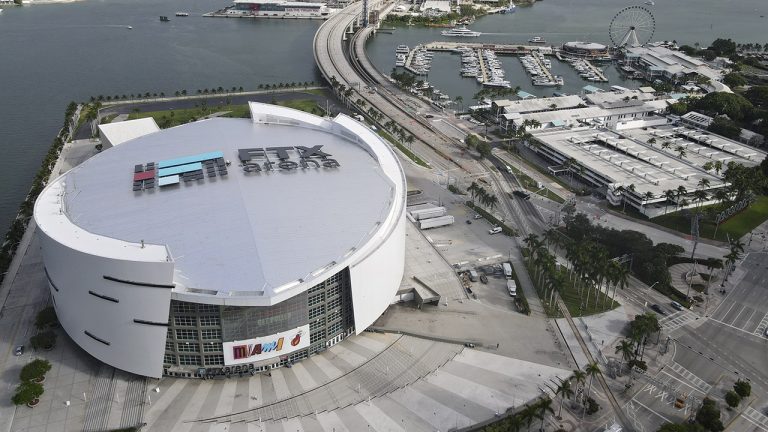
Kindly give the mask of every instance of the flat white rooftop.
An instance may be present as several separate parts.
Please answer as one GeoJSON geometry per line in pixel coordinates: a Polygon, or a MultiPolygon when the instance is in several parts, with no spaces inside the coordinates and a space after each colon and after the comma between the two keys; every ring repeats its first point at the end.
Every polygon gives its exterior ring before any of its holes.
{"type": "Polygon", "coordinates": [[[724,186],[723,181],[716,176],[705,171],[700,167],[660,149],[660,144],[653,146],[624,137],[612,131],[587,128],[578,129],[534,132],[534,137],[547,146],[554,149],[561,154],[574,159],[588,170],[606,177],[612,182],[626,186],[633,184],[639,196],[651,191],[657,198],[662,196],[666,190],[675,189],[682,184],[690,193],[699,188],[698,182],[705,177],[711,183],[707,190],[724,186]]]}
{"type": "MultiPolygon", "coordinates": [[[[91,233],[125,241],[167,246],[175,263],[175,280],[181,287],[212,291],[221,296],[272,295],[275,288],[308,279],[330,265],[338,263],[370,241],[397,203],[395,179],[401,175],[384,170],[371,149],[387,145],[375,138],[376,142],[358,142],[358,138],[334,124],[325,129],[309,127],[291,119],[281,123],[262,124],[250,120],[217,118],[189,124],[142,136],[93,157],[66,174],[65,212],[72,223],[91,233]],[[240,165],[239,150],[285,147],[290,161],[299,162],[299,152],[294,146],[317,147],[339,163],[339,167],[266,171],[246,173],[240,165]],[[158,184],[181,170],[190,170],[197,162],[180,165],[162,162],[202,154],[216,155],[220,152],[230,163],[227,176],[219,175],[162,187],[158,184]],[[134,191],[135,165],[154,163],[160,177],[154,188],[134,191]]],[[[278,162],[277,153],[270,153],[271,161],[278,162]]]]}

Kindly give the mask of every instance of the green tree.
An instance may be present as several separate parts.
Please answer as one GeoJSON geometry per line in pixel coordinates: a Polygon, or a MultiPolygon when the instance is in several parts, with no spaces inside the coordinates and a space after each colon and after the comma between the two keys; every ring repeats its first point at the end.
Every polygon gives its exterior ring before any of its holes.
{"type": "Polygon", "coordinates": [[[731,72],[723,77],[723,83],[727,85],[732,88],[745,86],[747,84],[747,80],[740,74],[735,72],[731,72]]]}
{"type": "Polygon", "coordinates": [[[725,395],[725,400],[728,405],[730,408],[734,408],[738,406],[741,401],[741,397],[734,391],[730,390],[732,391],[728,391],[725,395]]]}
{"type": "Polygon", "coordinates": [[[713,51],[717,56],[722,56],[727,57],[735,53],[736,53],[736,43],[730,39],[717,38],[710,46],[709,50],[713,51]]]}
{"type": "Polygon", "coordinates": [[[764,109],[768,109],[768,85],[763,85],[759,86],[753,86],[748,89],[744,94],[747,100],[749,100],[753,105],[764,109]]]}
{"type": "Polygon", "coordinates": [[[53,306],[49,306],[39,311],[36,317],[35,323],[35,327],[39,330],[58,324],[58,321],[55,310],[53,306]]]}
{"type": "Polygon", "coordinates": [[[36,381],[42,379],[45,375],[51,368],[51,364],[46,360],[40,359],[36,359],[23,367],[20,372],[20,380],[23,382],[32,381],[36,381]]]}
{"type": "Polygon", "coordinates": [[[482,156],[487,158],[491,153],[491,147],[489,143],[483,141],[478,143],[476,148],[477,150],[482,156]]]}
{"type": "Polygon", "coordinates": [[[16,391],[12,398],[12,402],[16,405],[21,405],[30,404],[39,399],[44,392],[44,387],[40,384],[32,382],[22,382],[16,389],[16,391]]]}
{"type": "Polygon", "coordinates": [[[740,397],[745,398],[749,397],[751,393],[751,384],[746,381],[738,380],[733,387],[734,390],[740,397]]]}
{"type": "Polygon", "coordinates": [[[706,130],[722,136],[733,139],[738,140],[741,133],[741,127],[733,121],[725,117],[721,116],[717,116],[706,130]]]}
{"type": "Polygon", "coordinates": [[[571,384],[569,380],[564,380],[556,390],[555,394],[560,396],[561,399],[558,414],[558,418],[562,418],[562,409],[565,399],[570,399],[574,394],[571,384]]]}
{"type": "Polygon", "coordinates": [[[698,423],[711,432],[720,432],[724,430],[724,427],[720,419],[721,414],[714,401],[708,398],[704,398],[702,404],[695,417],[697,423],[698,423]]]}
{"type": "Polygon", "coordinates": [[[595,376],[596,376],[600,373],[600,369],[597,363],[594,362],[587,365],[585,369],[586,373],[590,378],[587,390],[586,397],[588,398],[590,394],[593,381],[595,376]]]}
{"type": "Polygon", "coordinates": [[[31,346],[35,349],[42,348],[46,349],[51,348],[55,346],[56,340],[56,335],[52,330],[48,330],[34,336],[30,338],[30,342],[31,346]]]}

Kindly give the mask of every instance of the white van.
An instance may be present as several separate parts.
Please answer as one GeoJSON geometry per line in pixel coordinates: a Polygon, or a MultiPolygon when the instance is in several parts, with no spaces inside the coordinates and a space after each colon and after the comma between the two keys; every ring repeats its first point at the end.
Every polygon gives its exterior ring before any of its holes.
{"type": "Polygon", "coordinates": [[[516,282],[513,280],[507,280],[507,286],[509,294],[512,297],[516,297],[516,282]]]}
{"type": "Polygon", "coordinates": [[[506,165],[506,169],[509,174],[512,174],[513,172],[510,166],[506,165]]]}
{"type": "Polygon", "coordinates": [[[487,232],[491,235],[495,234],[503,232],[502,231],[502,227],[493,227],[487,232]]]}

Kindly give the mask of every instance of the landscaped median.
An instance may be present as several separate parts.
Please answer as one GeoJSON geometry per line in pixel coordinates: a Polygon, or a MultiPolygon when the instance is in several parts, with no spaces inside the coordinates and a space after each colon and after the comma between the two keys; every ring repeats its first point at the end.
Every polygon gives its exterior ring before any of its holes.
{"type": "Polygon", "coordinates": [[[508,226],[485,210],[480,207],[475,205],[470,201],[466,201],[466,206],[472,209],[482,216],[494,225],[502,228],[502,233],[508,236],[516,236],[520,234],[513,228],[508,226]]]}
{"type": "Polygon", "coordinates": [[[512,166],[509,166],[514,173],[518,180],[524,188],[531,192],[552,200],[560,204],[565,203],[565,199],[556,194],[548,188],[544,187],[538,188],[538,182],[520,170],[512,166]]]}
{"type": "Polygon", "coordinates": [[[391,136],[388,132],[378,128],[377,133],[392,144],[405,155],[409,158],[415,163],[426,168],[431,168],[430,165],[398,141],[391,136]]]}

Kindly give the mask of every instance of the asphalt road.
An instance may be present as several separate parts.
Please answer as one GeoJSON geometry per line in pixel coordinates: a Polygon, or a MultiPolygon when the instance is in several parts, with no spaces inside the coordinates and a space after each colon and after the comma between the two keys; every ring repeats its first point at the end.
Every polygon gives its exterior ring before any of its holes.
{"type": "MultiPolygon", "coordinates": [[[[753,393],[762,399],[763,403],[768,402],[768,369],[766,369],[768,356],[768,339],[765,334],[765,328],[768,324],[768,253],[750,253],[741,266],[746,273],[741,281],[732,288],[727,288],[727,297],[712,314],[708,320],[699,326],[683,326],[671,333],[672,337],[678,340],[675,360],[712,385],[723,375],[729,375],[733,378],[748,378],[753,386],[753,393]]],[[[732,286],[732,282],[726,282],[726,287],[732,286]]]]}

